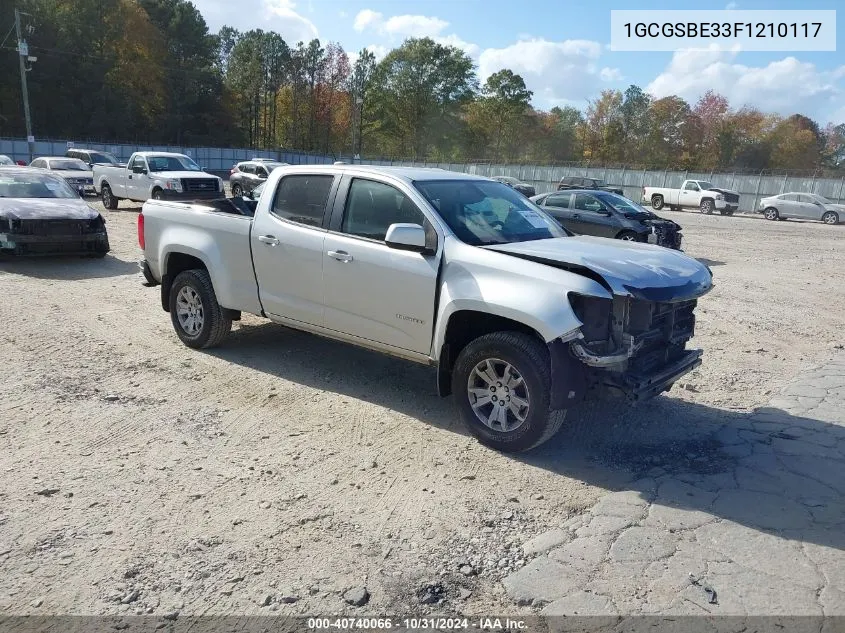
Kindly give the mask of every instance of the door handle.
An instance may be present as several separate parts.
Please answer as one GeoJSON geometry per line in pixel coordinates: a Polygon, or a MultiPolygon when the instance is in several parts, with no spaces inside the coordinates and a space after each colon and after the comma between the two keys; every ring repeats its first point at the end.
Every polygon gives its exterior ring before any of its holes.
{"type": "Polygon", "coordinates": [[[580,214],[576,213],[574,213],[572,217],[575,218],[579,218],[581,217],[580,214]]]}
{"type": "Polygon", "coordinates": [[[130,180],[132,179],[132,175],[128,175],[128,179],[130,180]]]}
{"type": "Polygon", "coordinates": [[[348,263],[353,261],[353,256],[344,251],[328,251],[327,254],[334,259],[343,263],[348,263]]]}
{"type": "Polygon", "coordinates": [[[259,241],[267,245],[272,246],[279,246],[280,242],[275,236],[269,235],[262,235],[258,237],[259,241]]]}

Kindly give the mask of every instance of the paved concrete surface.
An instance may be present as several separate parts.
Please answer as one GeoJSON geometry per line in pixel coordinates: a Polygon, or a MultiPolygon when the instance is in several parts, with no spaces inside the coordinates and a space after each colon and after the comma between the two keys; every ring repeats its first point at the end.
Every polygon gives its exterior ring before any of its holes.
{"type": "Polygon", "coordinates": [[[711,436],[718,444],[716,464],[699,463],[695,456],[673,472],[657,466],[623,489],[603,496],[591,509],[524,543],[525,554],[536,556],[527,566],[503,579],[506,592],[517,604],[534,606],[547,615],[785,615],[845,615],[845,353],[826,365],[806,371],[766,407],[714,428],[711,436]]]}

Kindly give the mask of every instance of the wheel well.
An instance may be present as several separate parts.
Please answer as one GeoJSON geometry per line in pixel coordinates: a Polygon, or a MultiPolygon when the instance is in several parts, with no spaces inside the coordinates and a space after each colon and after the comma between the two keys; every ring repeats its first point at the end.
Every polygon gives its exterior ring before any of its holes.
{"type": "Polygon", "coordinates": [[[651,197],[651,200],[656,200],[654,199],[659,198],[663,199],[664,197],[663,195],[658,193],[654,193],[651,197]]]}
{"type": "Polygon", "coordinates": [[[472,340],[484,335],[499,331],[515,331],[525,333],[539,338],[545,342],[536,330],[520,322],[500,316],[487,313],[469,310],[462,310],[452,314],[448,322],[444,342],[440,352],[438,367],[438,388],[440,396],[448,396],[451,392],[451,377],[452,369],[459,354],[472,340]]]}
{"type": "Polygon", "coordinates": [[[700,204],[705,201],[715,202],[714,198],[709,196],[705,197],[702,197],[700,200],[700,204]]]}
{"type": "Polygon", "coordinates": [[[182,253],[170,253],[167,258],[163,270],[161,289],[161,298],[162,306],[165,311],[169,312],[169,301],[170,291],[173,281],[178,274],[184,271],[194,269],[200,269],[207,270],[206,265],[198,258],[194,256],[182,253]]]}

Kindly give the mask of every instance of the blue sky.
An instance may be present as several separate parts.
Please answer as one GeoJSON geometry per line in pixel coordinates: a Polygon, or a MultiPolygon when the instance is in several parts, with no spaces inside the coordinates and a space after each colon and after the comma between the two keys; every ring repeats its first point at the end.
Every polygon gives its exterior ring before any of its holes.
{"type": "MultiPolygon", "coordinates": [[[[665,9],[806,9],[805,2],[782,0],[740,0],[709,3],[705,0],[645,1],[638,3],[615,1],[566,2],[559,0],[300,0],[193,0],[213,31],[226,24],[245,30],[256,28],[279,31],[289,43],[313,38],[339,42],[349,54],[368,47],[378,58],[410,36],[429,36],[439,41],[461,47],[474,59],[481,80],[505,66],[521,74],[534,94],[534,106],[547,109],[555,105],[584,106],[605,88],[623,89],[634,82],[658,97],[676,93],[693,103],[707,88],[723,93],[735,107],[745,103],[785,115],[800,111],[823,123],[845,121],[845,10],[837,18],[838,52],[777,53],[700,51],[660,52],[614,52],[609,49],[610,9],[654,9],[656,19],[665,9]]],[[[837,9],[842,0],[814,0],[811,9],[837,9]]]]}

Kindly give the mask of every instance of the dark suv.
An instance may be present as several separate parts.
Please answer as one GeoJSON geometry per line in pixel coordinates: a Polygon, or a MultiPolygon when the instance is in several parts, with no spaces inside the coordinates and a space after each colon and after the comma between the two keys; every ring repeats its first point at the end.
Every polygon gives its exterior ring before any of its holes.
{"type": "Polygon", "coordinates": [[[231,191],[233,196],[238,197],[251,192],[266,181],[270,174],[275,168],[288,164],[286,163],[264,160],[242,161],[231,169],[229,180],[231,191]]]}
{"type": "Polygon", "coordinates": [[[535,196],[530,199],[551,215],[565,228],[574,233],[579,234],[656,244],[670,248],[679,250],[681,246],[681,227],[675,222],[661,218],[650,211],[620,195],[611,192],[591,190],[574,190],[554,192],[535,196]]]}
{"type": "Polygon", "coordinates": [[[558,186],[558,190],[572,190],[576,189],[587,190],[598,190],[611,192],[619,195],[624,196],[624,191],[621,186],[612,185],[608,185],[601,179],[586,177],[564,177],[560,182],[558,186]]]}

